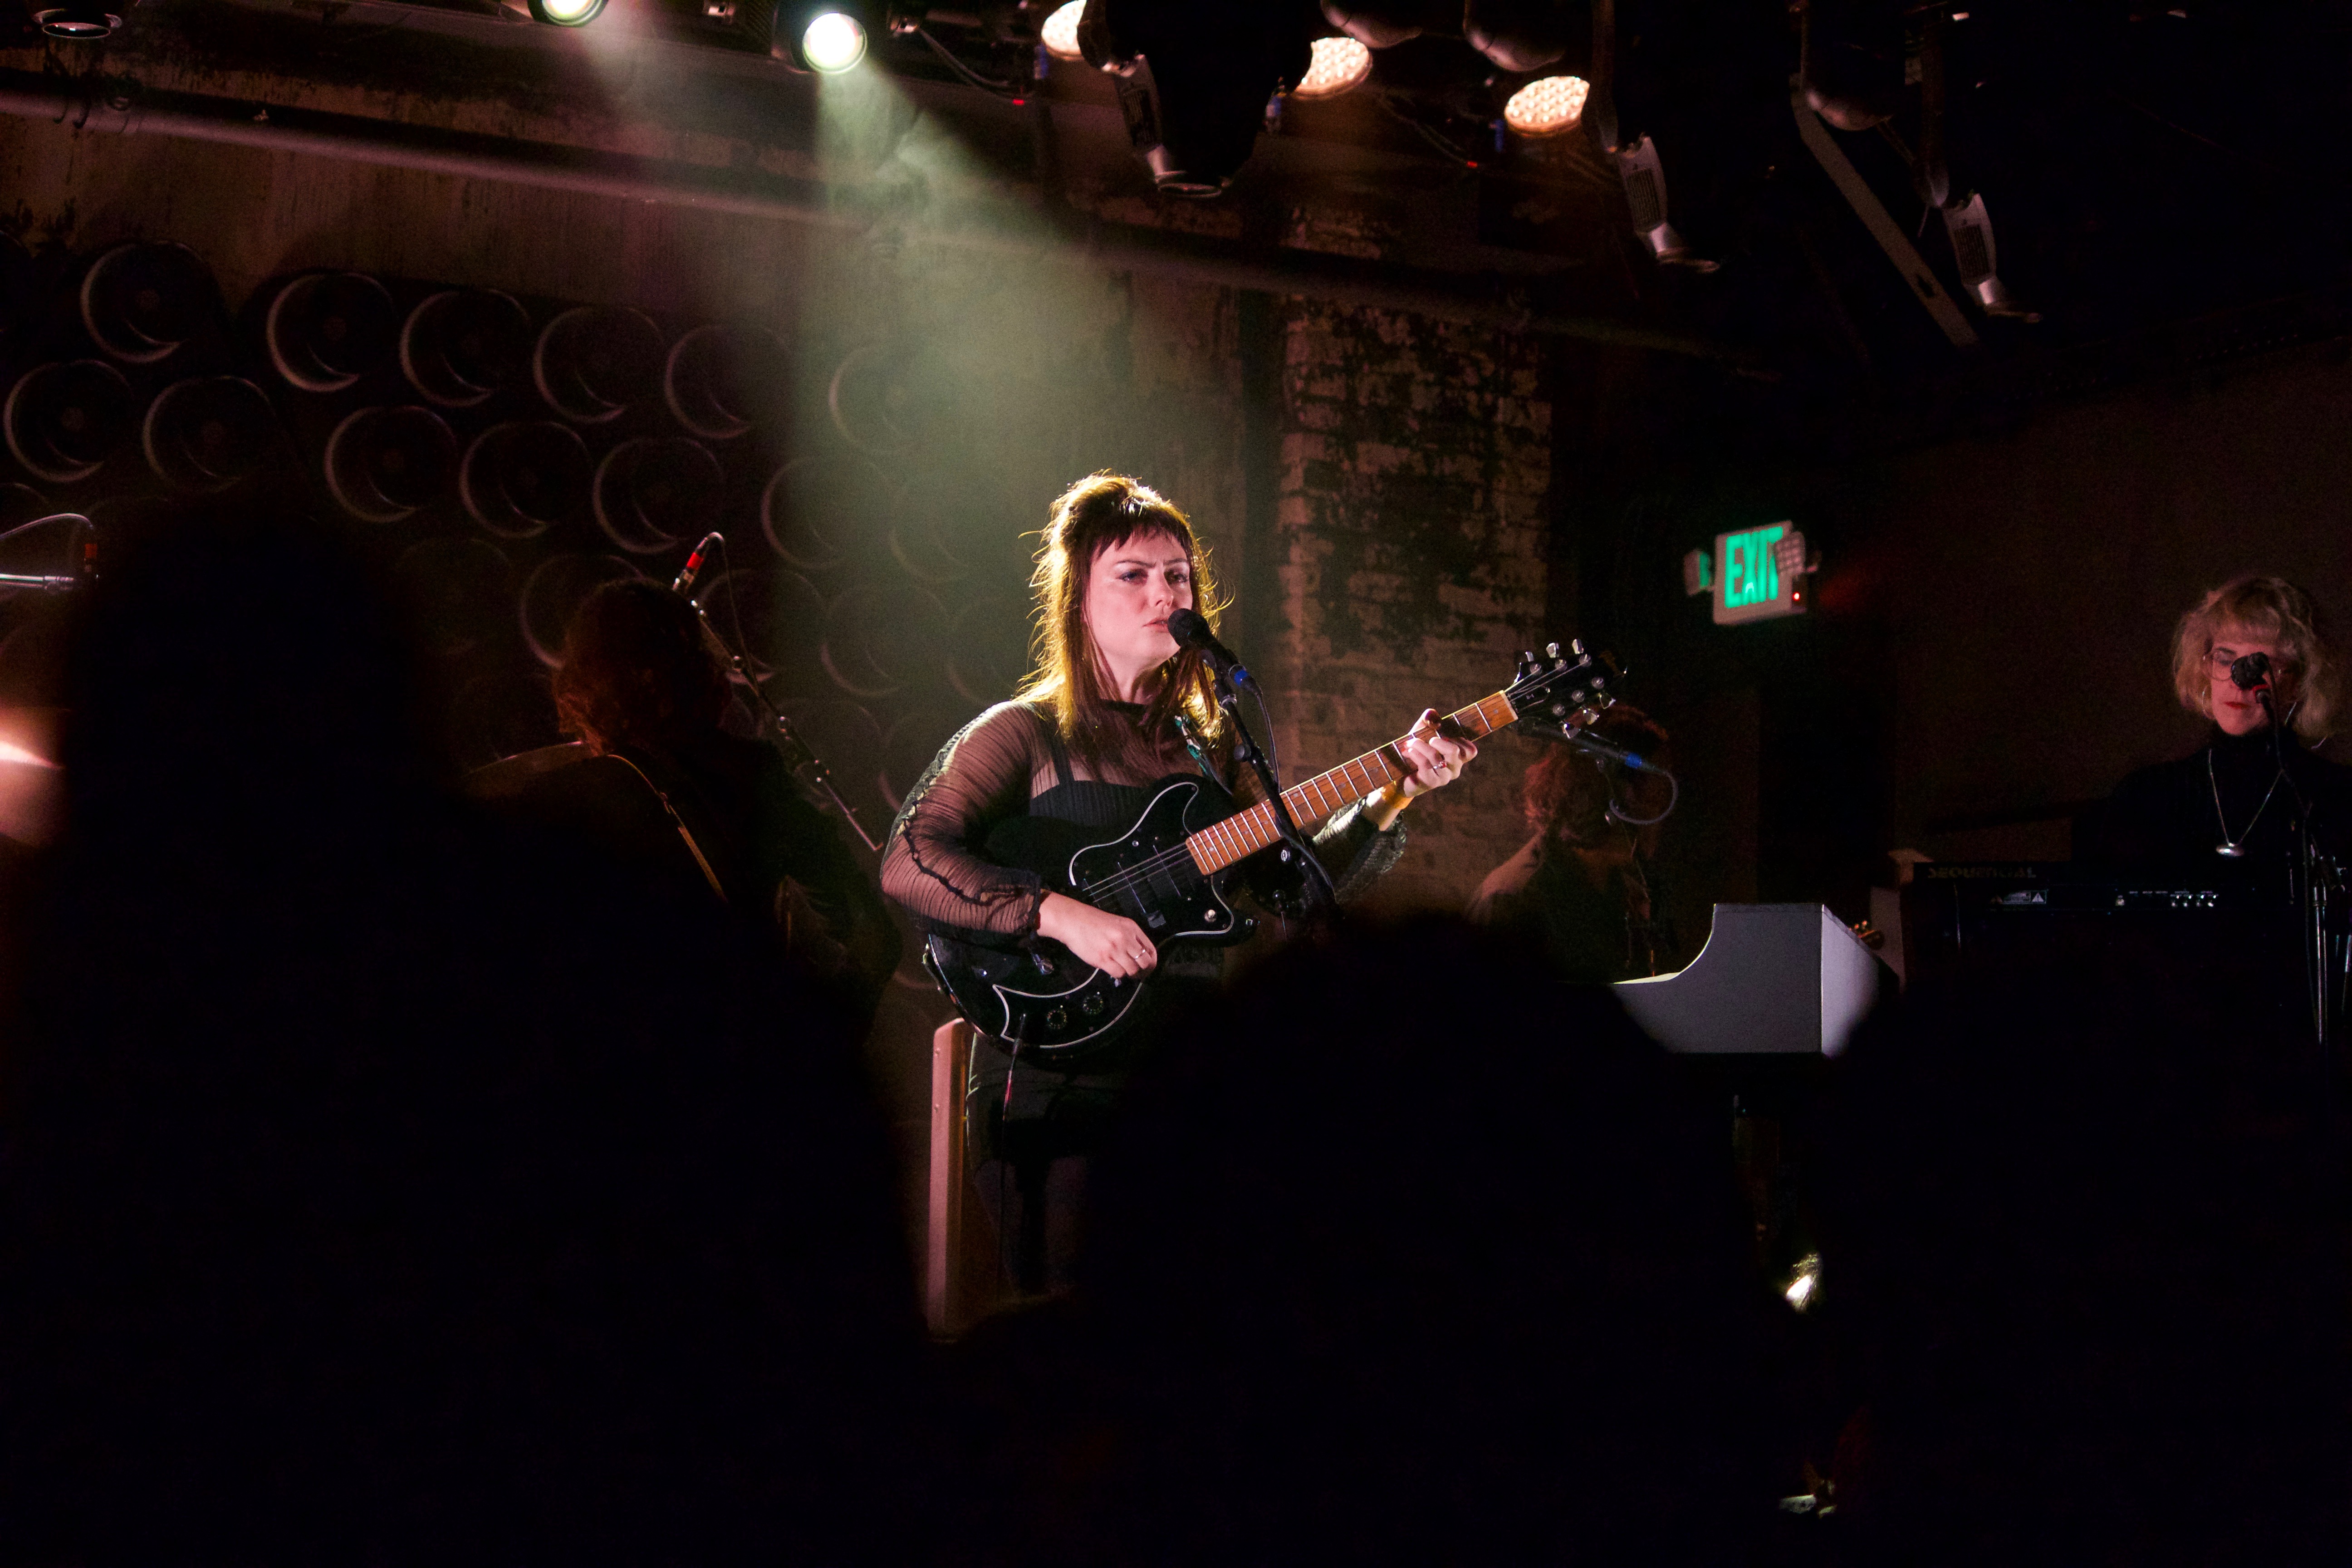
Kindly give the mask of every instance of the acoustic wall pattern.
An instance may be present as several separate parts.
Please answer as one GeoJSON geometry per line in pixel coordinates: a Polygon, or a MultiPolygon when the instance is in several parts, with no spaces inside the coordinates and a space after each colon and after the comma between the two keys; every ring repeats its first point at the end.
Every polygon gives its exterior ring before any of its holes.
{"type": "MultiPolygon", "coordinates": [[[[810,365],[761,326],[664,320],[639,310],[349,272],[311,270],[270,280],[232,315],[200,256],[168,241],[123,244],[89,255],[31,255],[0,239],[0,572],[61,570],[73,546],[61,529],[22,526],[58,511],[88,515],[101,550],[184,505],[260,499],[290,485],[309,513],[382,560],[415,603],[446,690],[449,754],[467,768],[558,740],[547,685],[570,614],[596,584],[627,575],[670,579],[696,538],[717,528],[728,542],[697,586],[720,631],[748,651],[751,673],[828,762],[863,819],[877,829],[942,741],[973,710],[1009,693],[1025,659],[1022,527],[1035,527],[1033,497],[974,496],[965,453],[929,437],[941,394],[923,347],[902,337],[853,344],[810,365]]],[[[22,590],[0,604],[0,700],[37,703],[54,654],[55,599],[22,590]]]]}

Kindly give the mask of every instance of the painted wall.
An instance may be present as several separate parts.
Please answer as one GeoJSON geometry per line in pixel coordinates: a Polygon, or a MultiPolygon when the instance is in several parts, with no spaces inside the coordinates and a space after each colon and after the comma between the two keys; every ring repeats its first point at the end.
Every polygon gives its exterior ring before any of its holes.
{"type": "Polygon", "coordinates": [[[2190,751],[2202,725],[2174,702],[2168,675],[2168,640],[2177,617],[2208,589],[2243,571],[2274,571],[2307,587],[2345,629],[2352,598],[2352,370],[2340,353],[2313,355],[2128,391],[2094,404],[2045,409],[2011,432],[1950,442],[1868,466],[1822,489],[1822,515],[1852,544],[1822,584],[1823,597],[1885,626],[1890,667],[1888,834],[1948,856],[2063,852],[2063,839],[2047,826],[1938,832],[1937,825],[1972,815],[2029,812],[2101,796],[2131,767],[2190,751]]]}

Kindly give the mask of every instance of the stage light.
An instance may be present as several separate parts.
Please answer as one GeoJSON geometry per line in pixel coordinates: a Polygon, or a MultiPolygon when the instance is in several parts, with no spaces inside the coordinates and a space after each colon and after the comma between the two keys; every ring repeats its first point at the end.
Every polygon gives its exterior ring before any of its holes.
{"type": "Polygon", "coordinates": [[[1652,139],[1645,134],[1638,142],[1613,153],[1634,230],[1659,263],[1706,273],[1717,270],[1718,263],[1696,255],[1668,220],[1667,193],[1662,161],[1652,139]]]}
{"type": "Polygon", "coordinates": [[[853,68],[866,57],[867,43],[865,28],[856,18],[837,11],[825,11],[812,18],[803,31],[798,52],[808,68],[823,74],[837,74],[853,68]]]}
{"type": "Polygon", "coordinates": [[[1967,203],[1945,207],[1942,214],[1963,284],[1975,293],[1987,314],[2038,323],[2042,317],[2013,300],[1996,272],[1997,256],[1992,228],[1981,194],[1977,192],[1967,203]]]}
{"type": "Polygon", "coordinates": [[[1461,13],[1461,35],[1465,42],[1507,72],[1528,73],[1551,67],[1566,56],[1571,38],[1569,8],[1557,0],[1467,0],[1461,13]]]}
{"type": "Polygon", "coordinates": [[[1339,37],[1314,39],[1309,68],[1289,96],[1303,100],[1318,100],[1338,97],[1353,89],[1369,79],[1372,68],[1371,50],[1352,37],[1339,37]]]}
{"type": "Polygon", "coordinates": [[[519,16],[527,16],[533,21],[553,26],[571,27],[583,26],[597,19],[604,8],[607,0],[499,0],[503,9],[519,16]]]}
{"type": "Polygon", "coordinates": [[[1078,42],[1078,28],[1087,0],[1069,0],[1049,15],[1040,29],[1040,42],[1055,58],[1075,61],[1084,57],[1078,42]]]}
{"type": "Polygon", "coordinates": [[[96,41],[105,39],[121,26],[121,16],[100,0],[74,0],[67,5],[35,8],[34,19],[42,33],[49,37],[72,41],[96,41]]]}
{"type": "Polygon", "coordinates": [[[1804,1312],[1811,1306],[1818,1292],[1821,1274],[1821,1260],[1818,1254],[1807,1254],[1798,1264],[1790,1279],[1782,1289],[1783,1298],[1798,1311],[1804,1312]]]}
{"type": "Polygon", "coordinates": [[[1570,75],[1542,78],[1517,89],[1505,104],[1504,118],[1508,128],[1524,137],[1536,141],[1563,134],[1580,126],[1591,87],[1584,79],[1570,75]]]}

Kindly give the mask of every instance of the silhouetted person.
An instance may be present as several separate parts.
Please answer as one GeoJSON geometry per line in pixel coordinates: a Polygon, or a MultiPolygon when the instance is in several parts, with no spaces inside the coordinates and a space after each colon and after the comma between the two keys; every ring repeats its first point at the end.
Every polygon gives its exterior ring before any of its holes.
{"type": "Polygon", "coordinates": [[[2232,985],[2111,953],[2087,973],[2029,974],[1958,992],[1914,990],[1902,1013],[1867,1024],[1840,1063],[1817,1189],[1822,1240],[1822,1304],[1853,1365],[1863,1403],[1838,1446],[1835,1522],[1853,1564],[2316,1563],[2345,1561],[2352,1447],[2347,1446],[2341,1148],[2327,1138],[2311,1047],[2282,1016],[2248,1012],[2232,985]]]}
{"type": "Polygon", "coordinates": [[[1138,1079],[1092,1183],[1077,1306],[1047,1326],[1006,1320],[962,1346],[977,1392],[978,1511],[961,1536],[975,1563],[1723,1563],[1744,1524],[1770,1510],[1770,1483],[1753,1462],[1759,1399],[1755,1314],[1768,1305],[1748,1264],[1725,1141],[1715,1120],[1684,1100],[1666,1059],[1605,994],[1549,985],[1533,952],[1449,921],[1431,920],[1295,947],[1268,960],[1186,1023],[1186,1044],[1138,1079]]]}
{"type": "Polygon", "coordinates": [[[893,1560],[904,1447],[917,1324],[881,1137],[854,1083],[841,1021],[722,919],[641,920],[645,889],[447,805],[428,787],[399,638],[362,571],[301,527],[191,521],[112,570],[89,607],[72,677],[68,811],[0,1096],[0,1561],[35,1563],[495,1561],[513,1563],[893,1560]]]}
{"type": "MultiPolygon", "coordinates": [[[[1651,873],[1664,817],[1675,800],[1665,773],[1635,769],[1561,745],[1549,746],[1523,776],[1521,805],[1531,837],[1515,855],[1487,875],[1465,912],[1474,923],[1496,927],[1540,945],[1559,977],[1580,984],[1607,984],[1654,975],[1674,958],[1655,909],[1651,873]]],[[[1589,727],[1593,736],[1666,767],[1667,735],[1638,710],[1618,703],[1589,727]]]]}
{"type": "Polygon", "coordinates": [[[554,689],[561,725],[583,743],[590,759],[550,773],[521,795],[520,807],[571,829],[645,875],[674,886],[691,902],[706,898],[776,930],[798,959],[842,987],[862,1034],[898,960],[901,942],[871,873],[860,865],[832,822],[803,795],[774,746],[729,734],[720,727],[728,699],[724,671],[705,643],[697,614],[686,599],[657,584],[628,580],[602,586],[584,602],[570,624],[554,689]]]}

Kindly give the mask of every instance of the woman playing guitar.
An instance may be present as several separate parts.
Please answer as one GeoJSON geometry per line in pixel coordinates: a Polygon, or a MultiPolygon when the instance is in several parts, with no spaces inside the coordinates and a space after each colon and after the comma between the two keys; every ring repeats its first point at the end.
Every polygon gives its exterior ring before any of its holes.
{"type": "MultiPolygon", "coordinates": [[[[1036,668],[1013,700],[988,710],[950,742],[908,796],[884,848],[882,889],[927,922],[1012,940],[1043,937],[1060,943],[1086,963],[1129,980],[1159,968],[1158,985],[1213,983],[1220,963],[1216,948],[1174,942],[1162,952],[1134,921],[1046,888],[1037,873],[992,863],[979,848],[992,826],[1017,814],[1050,817],[1117,835],[1150,803],[1154,780],[1204,768],[1244,806],[1263,797],[1255,774],[1235,765],[1208,668],[1199,652],[1180,649],[1166,621],[1180,607],[1216,613],[1208,562],[1183,513],[1151,489],[1128,477],[1098,474],[1076,483],[1054,504],[1034,572],[1036,668]]],[[[1132,1033],[1076,1073],[1034,1071],[984,1039],[974,1051],[974,1083],[1002,1085],[990,1116],[974,1121],[975,1140],[1042,1180],[1043,1163],[1087,1149],[1123,1068],[1137,1049],[1132,1033]]],[[[1438,734],[1433,709],[1395,747],[1412,772],[1328,820],[1313,842],[1342,895],[1384,872],[1403,847],[1397,819],[1412,797],[1452,781],[1477,752],[1473,742],[1438,734]]]]}

